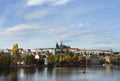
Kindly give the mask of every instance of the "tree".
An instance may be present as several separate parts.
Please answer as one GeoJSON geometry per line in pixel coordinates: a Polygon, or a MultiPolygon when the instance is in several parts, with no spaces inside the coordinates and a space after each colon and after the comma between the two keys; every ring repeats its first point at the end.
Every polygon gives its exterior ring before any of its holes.
{"type": "Polygon", "coordinates": [[[18,45],[19,44],[14,44],[12,48],[12,50],[13,54],[17,54],[19,50],[18,45]]]}
{"type": "Polygon", "coordinates": [[[100,63],[103,64],[105,63],[105,58],[103,57],[100,58],[100,63]]]}
{"type": "Polygon", "coordinates": [[[62,64],[64,63],[64,56],[62,55],[60,55],[59,59],[59,63],[62,64]]]}
{"type": "Polygon", "coordinates": [[[118,56],[117,61],[118,59],[118,63],[120,66],[120,56],[118,56]]]}
{"type": "Polygon", "coordinates": [[[55,63],[55,56],[51,54],[52,55],[49,55],[47,59],[48,65],[54,65],[55,63]]]}
{"type": "Polygon", "coordinates": [[[59,63],[59,55],[55,55],[54,57],[55,59],[55,63],[59,63]]]}
{"type": "Polygon", "coordinates": [[[78,56],[76,55],[75,54],[72,58],[72,63],[76,64],[78,59],[78,56]]]}
{"type": "Polygon", "coordinates": [[[86,57],[82,55],[79,55],[77,61],[79,63],[85,65],[86,63],[86,57]]]}
{"type": "Polygon", "coordinates": [[[40,56],[40,58],[38,62],[39,65],[41,65],[45,64],[45,58],[44,60],[45,57],[44,56],[40,56]]]}
{"type": "Polygon", "coordinates": [[[68,63],[66,64],[71,63],[71,56],[69,55],[65,55],[64,58],[65,63],[68,63]]]}
{"type": "Polygon", "coordinates": [[[72,57],[73,55],[74,57],[74,52],[67,51],[66,50],[65,55],[68,55],[72,57]]]}
{"type": "Polygon", "coordinates": [[[4,54],[0,54],[0,65],[5,66],[10,66],[11,64],[11,55],[6,53],[4,54]]]}
{"type": "Polygon", "coordinates": [[[35,64],[35,60],[34,55],[27,55],[25,64],[30,65],[35,64]]]}

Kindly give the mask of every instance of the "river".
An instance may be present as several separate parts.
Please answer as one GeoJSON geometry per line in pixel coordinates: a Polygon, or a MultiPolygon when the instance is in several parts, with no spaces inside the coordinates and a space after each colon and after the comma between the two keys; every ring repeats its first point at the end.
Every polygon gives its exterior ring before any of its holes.
{"type": "Polygon", "coordinates": [[[41,68],[25,68],[9,69],[0,69],[0,81],[120,81],[120,70],[119,68],[115,68],[108,66],[103,67],[101,66],[94,66],[90,67],[64,67],[48,68],[47,67],[41,68]],[[84,73],[81,71],[85,71],[85,73],[84,73]]]}

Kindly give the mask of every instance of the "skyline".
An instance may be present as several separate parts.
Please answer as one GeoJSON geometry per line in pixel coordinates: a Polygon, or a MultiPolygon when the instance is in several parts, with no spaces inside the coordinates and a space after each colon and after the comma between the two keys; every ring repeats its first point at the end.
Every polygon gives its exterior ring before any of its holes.
{"type": "Polygon", "coordinates": [[[1,0],[0,5],[0,48],[11,48],[13,44],[18,43],[19,47],[26,48],[34,49],[35,48],[55,47],[56,42],[58,42],[62,40],[64,44],[69,45],[72,47],[80,48],[84,48],[103,49],[111,49],[120,51],[120,44],[119,39],[120,41],[120,33],[119,31],[120,27],[119,21],[120,23],[120,15],[119,17],[120,11],[120,1],[118,0],[112,1],[114,0],[102,0],[98,1],[94,0],[1,0]]]}

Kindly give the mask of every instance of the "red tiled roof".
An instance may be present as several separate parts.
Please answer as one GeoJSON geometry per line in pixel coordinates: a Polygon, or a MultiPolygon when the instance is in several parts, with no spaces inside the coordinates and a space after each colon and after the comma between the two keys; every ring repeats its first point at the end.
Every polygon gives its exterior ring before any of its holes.
{"type": "Polygon", "coordinates": [[[68,50],[79,50],[79,48],[68,48],[68,50]]]}

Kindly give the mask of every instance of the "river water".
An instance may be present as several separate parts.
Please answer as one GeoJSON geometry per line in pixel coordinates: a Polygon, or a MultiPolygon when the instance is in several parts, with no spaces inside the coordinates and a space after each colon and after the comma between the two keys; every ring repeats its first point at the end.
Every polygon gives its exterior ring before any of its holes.
{"type": "Polygon", "coordinates": [[[114,68],[109,66],[101,67],[103,66],[99,67],[97,66],[94,66],[90,67],[64,67],[48,68],[47,67],[41,68],[25,68],[9,69],[0,69],[0,81],[120,81],[120,69],[118,68],[114,68]],[[85,71],[85,73],[81,72],[84,71],[85,71]]]}

